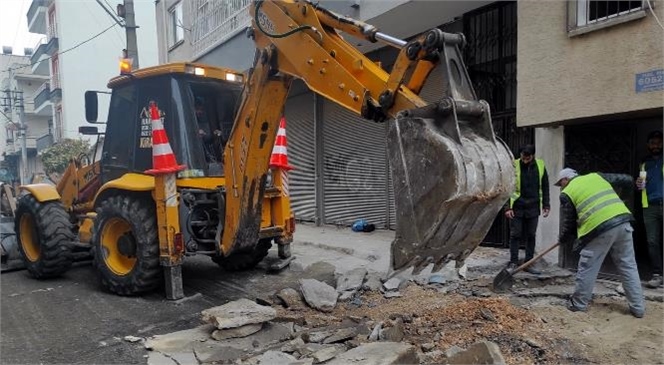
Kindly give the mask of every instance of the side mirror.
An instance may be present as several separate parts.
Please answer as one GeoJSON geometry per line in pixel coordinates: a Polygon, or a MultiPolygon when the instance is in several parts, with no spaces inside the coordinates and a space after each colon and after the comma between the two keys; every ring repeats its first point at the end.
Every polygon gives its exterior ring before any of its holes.
{"type": "Polygon", "coordinates": [[[98,97],[96,91],[85,91],[85,109],[86,119],[88,123],[96,123],[98,116],[98,97]]]}
{"type": "Polygon", "coordinates": [[[79,129],[79,133],[85,135],[99,135],[98,128],[94,126],[80,126],[79,129]]]}

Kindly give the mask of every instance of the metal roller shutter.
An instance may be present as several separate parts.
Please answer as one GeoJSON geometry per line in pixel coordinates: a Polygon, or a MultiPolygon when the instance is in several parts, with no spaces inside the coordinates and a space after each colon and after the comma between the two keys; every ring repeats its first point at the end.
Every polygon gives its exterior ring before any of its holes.
{"type": "Polygon", "coordinates": [[[440,100],[443,92],[443,84],[442,73],[439,67],[436,67],[430,74],[423,87],[419,95],[423,99],[428,102],[434,102],[440,100]]]}
{"type": "Polygon", "coordinates": [[[380,228],[387,227],[388,205],[388,192],[386,146],[386,125],[365,120],[337,105],[326,100],[323,108],[324,138],[324,194],[325,222],[329,224],[351,224],[358,219],[364,219],[380,228]]]}
{"type": "Polygon", "coordinates": [[[294,168],[289,175],[291,205],[297,220],[314,221],[316,212],[315,189],[315,172],[314,117],[314,99],[311,91],[300,95],[290,97],[286,103],[285,110],[289,162],[294,168]]]}
{"type": "Polygon", "coordinates": [[[388,198],[389,220],[387,228],[392,229],[396,229],[396,219],[395,200],[392,173],[390,167],[388,178],[388,198]]]}

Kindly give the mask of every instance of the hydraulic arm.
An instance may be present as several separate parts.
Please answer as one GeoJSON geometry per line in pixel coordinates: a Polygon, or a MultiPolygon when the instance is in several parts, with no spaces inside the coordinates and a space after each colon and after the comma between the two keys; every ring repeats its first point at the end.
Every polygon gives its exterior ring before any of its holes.
{"type": "Polygon", "coordinates": [[[371,25],[330,12],[307,1],[284,0],[280,1],[255,1],[249,9],[253,18],[250,33],[257,47],[254,66],[250,72],[231,136],[225,150],[226,190],[225,226],[220,243],[223,254],[251,249],[258,240],[261,206],[269,158],[290,86],[294,78],[302,79],[310,89],[367,119],[379,122],[389,121],[388,144],[390,164],[393,173],[397,215],[396,238],[392,245],[392,268],[396,270],[413,266],[417,272],[433,262],[435,271],[451,260],[463,261],[480,243],[513,187],[514,175],[511,151],[494,135],[488,103],[477,100],[459,50],[465,43],[464,35],[445,33],[438,29],[433,29],[408,42],[383,34],[371,25]],[[401,50],[389,73],[344,40],[341,33],[373,42],[382,42],[401,50]],[[418,94],[431,72],[443,72],[444,91],[436,103],[426,103],[418,94]]]}

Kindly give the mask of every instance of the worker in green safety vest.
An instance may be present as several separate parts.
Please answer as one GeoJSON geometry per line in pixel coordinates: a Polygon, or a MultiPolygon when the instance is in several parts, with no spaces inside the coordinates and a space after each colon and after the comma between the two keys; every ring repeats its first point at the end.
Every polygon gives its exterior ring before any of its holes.
{"type": "Polygon", "coordinates": [[[664,286],[664,282],[662,274],[663,269],[662,246],[662,239],[663,221],[664,169],[662,151],[662,131],[654,131],[648,134],[647,145],[650,155],[645,158],[640,165],[639,177],[636,180],[637,189],[641,191],[641,198],[643,210],[643,219],[646,231],[650,259],[653,267],[653,278],[645,285],[651,288],[655,288],[664,286]]]}
{"type": "MultiPolygon", "coordinates": [[[[515,269],[519,263],[519,247],[523,243],[525,247],[525,261],[532,259],[535,252],[537,226],[540,214],[547,218],[550,209],[549,194],[549,180],[544,161],[534,157],[535,147],[531,144],[523,146],[520,150],[520,158],[514,161],[514,165],[516,173],[516,187],[505,208],[505,215],[510,221],[510,261],[508,269],[515,269]]],[[[534,264],[524,270],[534,274],[540,274],[540,271],[534,264]]]]}
{"type": "MultiPolygon", "coordinates": [[[[559,174],[556,186],[563,188],[560,195],[561,209],[561,219],[559,241],[563,247],[573,244],[573,250],[580,253],[575,283],[575,290],[567,304],[567,308],[572,311],[585,311],[591,299],[595,281],[605,258],[609,252],[619,273],[631,314],[638,318],[642,318],[645,312],[644,299],[634,253],[631,222],[632,216],[629,210],[612,187],[610,181],[618,182],[622,175],[593,173],[579,176],[574,169],[564,168],[559,174]]],[[[623,177],[630,180],[629,176],[623,177]]]]}

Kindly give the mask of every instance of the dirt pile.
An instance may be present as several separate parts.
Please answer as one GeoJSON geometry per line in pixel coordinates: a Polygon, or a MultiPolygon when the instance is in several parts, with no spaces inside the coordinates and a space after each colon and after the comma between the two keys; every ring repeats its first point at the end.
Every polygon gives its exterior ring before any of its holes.
{"type": "Polygon", "coordinates": [[[552,331],[546,327],[542,319],[528,310],[512,305],[506,297],[470,298],[456,294],[443,294],[436,291],[413,285],[402,290],[403,297],[387,299],[377,292],[365,292],[355,301],[338,305],[334,311],[325,316],[310,309],[306,309],[297,313],[280,313],[299,317],[308,328],[340,323],[344,318],[364,318],[368,326],[393,323],[397,320],[403,324],[404,341],[415,345],[425,353],[423,360],[428,363],[444,363],[446,358],[445,352],[454,346],[465,348],[479,341],[492,341],[498,344],[508,364],[535,363],[569,363],[584,357],[571,354],[568,341],[556,337],[552,331]]]}

